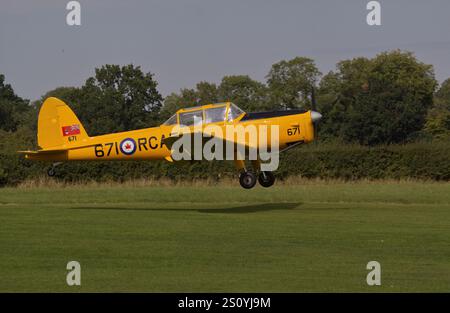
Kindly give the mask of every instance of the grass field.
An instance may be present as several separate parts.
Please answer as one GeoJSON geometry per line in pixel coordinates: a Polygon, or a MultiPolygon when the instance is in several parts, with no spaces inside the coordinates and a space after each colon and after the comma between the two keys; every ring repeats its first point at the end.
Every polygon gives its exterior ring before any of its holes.
{"type": "Polygon", "coordinates": [[[450,184],[410,182],[340,183],[313,182],[294,186],[280,186],[268,189],[243,190],[239,187],[168,187],[96,186],[56,188],[0,188],[0,291],[116,291],[173,292],[177,291],[248,292],[361,291],[373,292],[424,291],[450,291],[450,184]],[[366,283],[366,264],[372,260],[380,261],[382,270],[381,286],[368,287],[366,283]],[[81,287],[66,286],[66,263],[75,259],[81,263],[81,287]]]}

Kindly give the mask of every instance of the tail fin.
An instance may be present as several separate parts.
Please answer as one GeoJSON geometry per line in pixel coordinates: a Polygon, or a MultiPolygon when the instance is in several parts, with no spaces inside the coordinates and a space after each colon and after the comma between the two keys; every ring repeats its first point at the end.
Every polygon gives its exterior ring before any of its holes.
{"type": "Polygon", "coordinates": [[[49,97],[44,102],[40,110],[38,120],[38,144],[41,149],[63,148],[68,149],[72,146],[78,145],[87,140],[89,137],[79,120],[71,109],[62,101],[54,97],[49,97]]]}

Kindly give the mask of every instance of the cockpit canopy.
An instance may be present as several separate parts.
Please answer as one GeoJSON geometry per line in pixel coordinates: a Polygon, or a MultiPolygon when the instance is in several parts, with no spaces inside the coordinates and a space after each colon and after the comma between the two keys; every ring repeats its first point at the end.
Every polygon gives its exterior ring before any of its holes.
{"type": "Polygon", "coordinates": [[[175,125],[177,124],[185,126],[193,126],[211,123],[226,122],[231,122],[240,117],[245,113],[241,109],[231,102],[225,103],[211,104],[203,106],[187,108],[178,110],[176,114],[169,118],[163,125],[169,126],[170,125],[175,125]]]}

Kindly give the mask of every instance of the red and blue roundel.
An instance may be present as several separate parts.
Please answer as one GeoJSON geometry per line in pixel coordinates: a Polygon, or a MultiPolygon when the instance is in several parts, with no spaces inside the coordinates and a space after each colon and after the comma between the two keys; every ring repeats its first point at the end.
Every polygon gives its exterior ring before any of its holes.
{"type": "Polygon", "coordinates": [[[120,149],[123,154],[128,155],[133,155],[136,150],[136,143],[134,139],[130,138],[125,138],[127,139],[122,140],[120,144],[120,149]]]}

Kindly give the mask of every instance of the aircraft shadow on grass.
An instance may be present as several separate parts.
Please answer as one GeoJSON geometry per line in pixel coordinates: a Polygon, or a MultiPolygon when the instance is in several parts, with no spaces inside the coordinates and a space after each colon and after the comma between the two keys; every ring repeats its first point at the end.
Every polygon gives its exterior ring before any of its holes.
{"type": "Polygon", "coordinates": [[[192,209],[170,208],[137,208],[115,207],[72,207],[68,209],[75,210],[105,210],[128,211],[151,211],[172,212],[170,211],[179,212],[188,212],[211,213],[233,214],[254,213],[269,211],[288,210],[293,210],[301,205],[301,203],[267,203],[263,204],[256,204],[252,205],[238,206],[223,208],[216,208],[192,209]]]}

